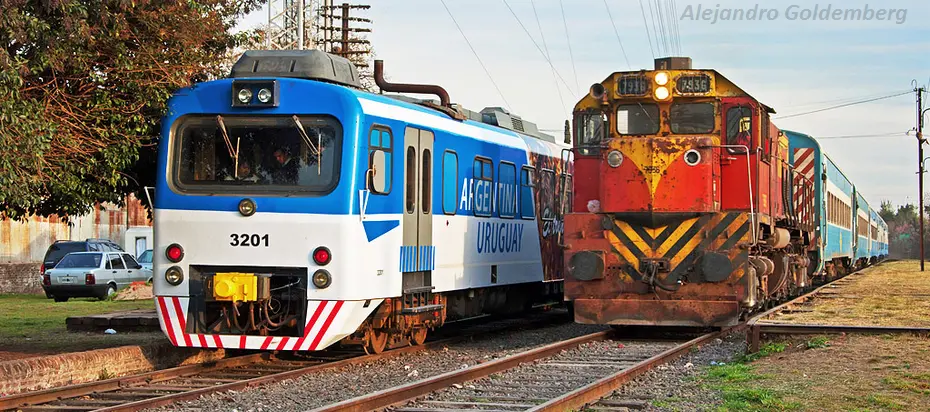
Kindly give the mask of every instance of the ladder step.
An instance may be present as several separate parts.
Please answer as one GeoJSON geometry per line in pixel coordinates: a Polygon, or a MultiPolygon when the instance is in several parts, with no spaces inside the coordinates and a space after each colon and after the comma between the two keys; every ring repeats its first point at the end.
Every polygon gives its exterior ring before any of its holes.
{"type": "Polygon", "coordinates": [[[428,305],[416,307],[402,309],[401,313],[406,314],[415,314],[433,311],[442,310],[444,305],[438,304],[434,304],[432,305],[428,305]]]}
{"type": "Polygon", "coordinates": [[[403,290],[404,295],[405,294],[413,294],[418,293],[431,292],[434,288],[435,290],[435,286],[421,286],[403,290]]]}

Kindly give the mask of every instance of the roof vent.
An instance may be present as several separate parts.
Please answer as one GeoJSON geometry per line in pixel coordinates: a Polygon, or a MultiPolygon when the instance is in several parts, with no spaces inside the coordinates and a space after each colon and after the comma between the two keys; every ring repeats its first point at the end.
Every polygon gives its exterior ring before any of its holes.
{"type": "Polygon", "coordinates": [[[692,70],[692,62],[690,57],[666,57],[655,59],[655,70],[692,70]]]}
{"type": "Polygon", "coordinates": [[[553,136],[539,132],[537,125],[531,122],[522,120],[519,116],[509,113],[507,110],[500,107],[488,107],[481,110],[482,122],[483,123],[514,131],[534,137],[543,140],[554,142],[555,140],[553,136]]]}
{"type": "Polygon", "coordinates": [[[361,89],[357,68],[347,59],[317,50],[251,50],[245,52],[233,66],[229,77],[236,78],[263,77],[287,77],[323,81],[361,89]]]}

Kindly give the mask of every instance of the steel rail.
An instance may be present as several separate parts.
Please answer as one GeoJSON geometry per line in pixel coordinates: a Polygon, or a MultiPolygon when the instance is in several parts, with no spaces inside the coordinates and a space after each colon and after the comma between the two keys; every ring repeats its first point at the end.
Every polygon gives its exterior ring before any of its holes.
{"type": "Polygon", "coordinates": [[[327,405],[313,410],[314,412],[345,411],[369,411],[375,409],[384,408],[395,404],[408,401],[455,384],[485,377],[495,373],[511,369],[525,363],[548,357],[567,349],[573,348],[582,344],[606,339],[609,331],[602,331],[551,344],[510,356],[474,366],[469,368],[445,373],[434,377],[391,388],[370,394],[357,397],[333,404],[327,405]]]}
{"type": "Polygon", "coordinates": [[[573,410],[578,410],[607,396],[634,378],[658,366],[678,359],[693,348],[706,344],[712,340],[730,333],[733,330],[723,330],[703,335],[656,355],[633,366],[598,380],[592,383],[530,409],[528,411],[543,411],[550,412],[573,410]]]}

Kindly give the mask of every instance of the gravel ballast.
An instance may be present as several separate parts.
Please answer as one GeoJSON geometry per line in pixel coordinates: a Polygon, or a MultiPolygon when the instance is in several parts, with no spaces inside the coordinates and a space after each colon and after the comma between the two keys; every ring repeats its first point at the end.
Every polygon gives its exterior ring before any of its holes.
{"type": "Polygon", "coordinates": [[[606,327],[570,323],[529,330],[510,331],[477,337],[473,341],[451,344],[442,348],[395,356],[380,360],[331,370],[324,370],[314,374],[242,391],[229,391],[206,396],[194,401],[183,402],[151,411],[189,411],[212,410],[251,412],[307,410],[408,383],[491,360],[554,342],[605,330],[606,327]]]}

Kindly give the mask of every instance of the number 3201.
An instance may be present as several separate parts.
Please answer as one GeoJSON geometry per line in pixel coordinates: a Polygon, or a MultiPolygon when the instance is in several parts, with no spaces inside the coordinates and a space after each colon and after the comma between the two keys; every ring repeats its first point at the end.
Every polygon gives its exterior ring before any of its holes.
{"type": "Polygon", "coordinates": [[[269,235],[265,234],[263,235],[242,233],[244,234],[231,234],[230,236],[231,240],[230,245],[236,247],[236,246],[247,247],[258,247],[262,246],[267,247],[269,246],[269,235]]]}

